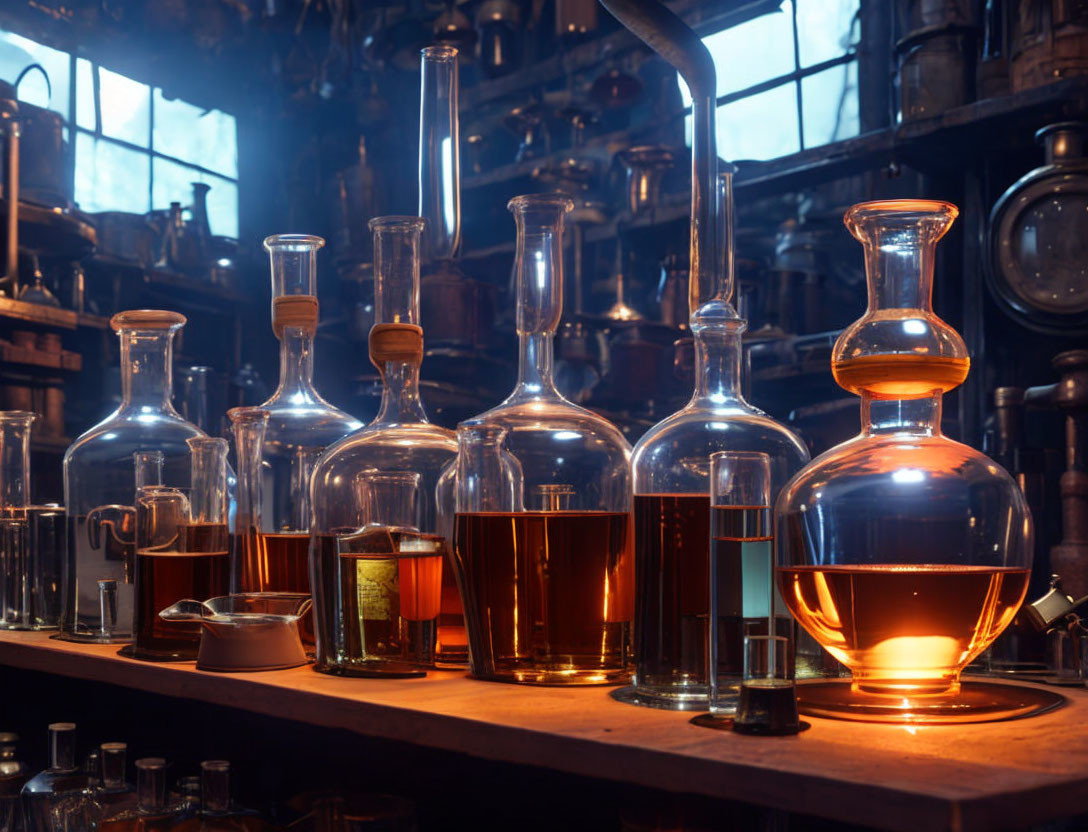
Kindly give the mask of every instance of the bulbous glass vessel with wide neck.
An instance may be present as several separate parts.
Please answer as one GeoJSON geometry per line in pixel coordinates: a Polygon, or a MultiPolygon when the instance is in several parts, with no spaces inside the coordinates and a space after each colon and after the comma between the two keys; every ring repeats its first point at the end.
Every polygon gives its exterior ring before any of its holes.
{"type": "Polygon", "coordinates": [[[358,421],[325,401],[314,386],[314,343],[319,317],[316,283],[317,252],[324,244],[323,238],[306,235],[284,234],[267,237],[263,243],[270,256],[272,287],[272,328],[280,342],[280,381],[275,393],[259,408],[267,413],[262,442],[245,443],[259,455],[259,461],[238,459],[239,473],[259,470],[260,486],[240,490],[257,501],[238,507],[239,516],[246,518],[247,526],[235,528],[234,587],[237,592],[283,591],[309,592],[307,556],[310,513],[308,484],[315,462],[326,447],[361,426],[358,421]]]}
{"type": "Polygon", "coordinates": [[[122,402],[116,411],[75,440],[65,453],[63,462],[65,501],[68,515],[68,557],[64,573],[60,639],[81,641],[124,642],[132,639],[135,542],[135,494],[139,460],[152,451],[164,486],[187,488],[190,483],[190,454],[187,439],[205,434],[178,414],[171,403],[173,338],[186,322],[184,315],[162,310],[134,310],[116,314],[110,321],[120,340],[122,402]]]}
{"type": "Polygon", "coordinates": [[[842,333],[833,351],[833,370],[840,385],[861,395],[861,434],[813,460],[783,489],[776,506],[777,581],[782,596],[795,618],[827,651],[851,670],[853,679],[801,687],[802,706],[814,714],[892,722],[951,722],[998,718],[1025,712],[998,689],[980,696],[960,683],[960,670],[983,651],[1011,621],[1024,598],[1030,573],[1033,533],[1031,516],[1022,493],[1007,473],[986,456],[941,434],[941,397],[967,375],[967,355],[959,335],[931,312],[929,298],[936,244],[957,213],[948,203],[906,201],[861,204],[846,213],[847,225],[866,247],[870,305],[861,319],[842,333]]]}
{"type": "MultiPolygon", "coordinates": [[[[707,709],[709,692],[707,666],[708,638],[710,530],[710,455],[722,451],[755,451],[770,456],[772,497],[808,459],[807,448],[795,434],[749,403],[742,394],[742,335],[747,325],[729,303],[733,282],[731,172],[721,176],[720,212],[727,233],[721,262],[691,273],[690,326],[695,344],[695,387],[689,403],[654,426],[636,443],[633,454],[636,567],[635,611],[636,615],[635,685],[614,694],[620,701],[668,709],[707,709]]],[[[723,645],[721,654],[738,660],[734,668],[720,661],[719,677],[741,679],[742,621],[722,623],[728,632],[740,634],[723,645]]],[[[740,595],[744,590],[739,581],[725,589],[720,601],[721,610],[741,609],[740,595]]]]}
{"type": "Polygon", "coordinates": [[[331,446],[315,468],[312,481],[311,563],[317,633],[317,671],[360,676],[413,675],[439,661],[465,661],[464,637],[446,539],[439,528],[435,489],[442,473],[458,453],[454,433],[430,423],[419,396],[419,372],[423,354],[423,332],[419,324],[420,251],[423,220],[417,217],[383,217],[372,220],[375,258],[375,322],[369,338],[370,358],[383,377],[383,394],[379,413],[371,423],[331,446]]]}
{"type": "Polygon", "coordinates": [[[503,403],[466,423],[494,440],[492,454],[475,453],[462,444],[456,481],[455,558],[469,636],[471,670],[479,678],[531,684],[597,684],[627,681],[633,569],[629,530],[631,481],[628,443],[610,422],[566,400],[555,388],[553,373],[554,338],[562,312],[562,220],[573,204],[564,197],[551,194],[516,197],[508,203],[517,223],[516,272],[519,372],[516,388],[503,403]],[[508,494],[509,500],[477,500],[480,494],[508,494]],[[488,483],[495,476],[506,477],[516,471],[509,483],[488,483]],[[510,495],[510,482],[519,492],[510,495]]]}

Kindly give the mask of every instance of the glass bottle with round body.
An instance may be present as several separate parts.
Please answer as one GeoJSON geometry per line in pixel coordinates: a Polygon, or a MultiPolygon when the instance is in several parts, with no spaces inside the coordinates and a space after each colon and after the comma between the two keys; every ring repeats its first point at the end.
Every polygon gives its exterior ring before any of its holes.
{"type": "Polygon", "coordinates": [[[554,336],[562,313],[562,222],[573,203],[557,194],[516,197],[508,203],[517,223],[516,273],[519,370],[517,386],[504,402],[469,422],[503,437],[495,453],[458,456],[455,556],[469,636],[471,670],[477,678],[531,684],[615,684],[630,679],[628,652],[631,629],[633,564],[630,534],[631,475],[628,444],[613,424],[563,398],[555,387],[553,375],[554,336]],[[478,503],[473,496],[481,488],[500,494],[507,479],[520,485],[519,493],[500,503],[478,503]]]}
{"type": "MultiPolygon", "coordinates": [[[[262,441],[255,447],[260,484],[246,493],[259,497],[259,504],[239,505],[239,512],[252,522],[236,522],[233,585],[235,592],[310,592],[308,557],[310,512],[308,483],[315,464],[325,448],[362,425],[357,420],[326,402],[314,387],[314,342],[319,315],[316,281],[317,252],[324,244],[323,238],[307,235],[284,234],[267,237],[263,243],[270,256],[272,287],[272,327],[280,343],[280,382],[272,397],[259,407],[268,414],[262,441]]],[[[303,625],[304,641],[313,638],[303,625]]],[[[239,460],[239,469],[248,467],[239,460]]]]}
{"type": "Polygon", "coordinates": [[[349,675],[417,675],[420,668],[434,666],[437,620],[441,602],[442,572],[450,568],[447,542],[437,525],[436,486],[443,470],[458,454],[455,434],[430,423],[419,397],[419,370],[423,355],[423,333],[419,322],[420,250],[423,219],[416,217],[383,217],[372,220],[375,258],[375,323],[370,334],[370,358],[383,377],[383,395],[379,415],[368,425],[330,447],[315,468],[312,481],[311,562],[317,635],[317,671],[349,675]]]}
{"type": "Polygon", "coordinates": [[[187,322],[184,315],[158,310],[133,310],[116,314],[110,324],[120,337],[122,401],[118,409],[73,442],[63,459],[65,502],[68,515],[68,555],[64,573],[61,624],[58,639],[112,643],[131,641],[134,597],[135,517],[134,504],[137,474],[147,461],[141,456],[134,467],[134,455],[142,451],[161,451],[161,484],[172,487],[188,487],[190,480],[190,452],[186,440],[205,435],[176,412],[172,404],[172,346],[175,333],[187,322]]]}
{"type": "MultiPolygon", "coordinates": [[[[762,452],[770,457],[771,498],[808,459],[807,449],[797,436],[744,399],[741,376],[742,335],[747,325],[729,304],[733,286],[732,224],[732,172],[720,176],[719,211],[725,236],[721,256],[693,260],[689,281],[690,327],[695,343],[695,389],[688,404],[650,429],[636,444],[633,453],[636,566],[635,603],[636,630],[634,686],[614,692],[614,697],[628,703],[675,710],[706,710],[708,706],[709,564],[711,541],[710,456],[720,450],[762,452]]],[[[743,632],[727,622],[720,649],[719,667],[723,673],[739,679],[742,673],[743,632]]],[[[740,608],[742,585],[727,587],[736,597],[721,598],[722,609],[740,608]]]]}
{"type": "Polygon", "coordinates": [[[870,303],[863,317],[841,334],[832,353],[832,368],[839,385],[861,396],[862,433],[815,459],[787,484],[776,503],[776,576],[781,595],[796,619],[825,649],[850,669],[854,678],[797,686],[803,712],[843,718],[898,722],[958,722],[1025,714],[1039,705],[1023,698],[1024,688],[959,681],[961,669],[984,650],[1012,619],[1024,598],[1030,572],[1033,533],[1031,516],[1022,493],[1008,474],[986,456],[941,434],[941,395],[964,381],[970,364],[962,338],[931,311],[931,292],[936,244],[959,213],[948,203],[914,200],[861,203],[846,213],[846,227],[864,245],[870,303]]]}

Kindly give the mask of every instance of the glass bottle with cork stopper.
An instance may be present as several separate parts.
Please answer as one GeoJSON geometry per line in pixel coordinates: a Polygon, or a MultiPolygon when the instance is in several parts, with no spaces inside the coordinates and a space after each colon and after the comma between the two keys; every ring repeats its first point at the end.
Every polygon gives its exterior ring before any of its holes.
{"type": "Polygon", "coordinates": [[[419,396],[419,370],[423,357],[423,331],[419,324],[420,249],[424,221],[419,217],[388,217],[373,218],[375,265],[375,322],[369,337],[370,358],[383,377],[381,410],[370,424],[330,447],[315,469],[312,482],[313,521],[311,550],[318,643],[316,670],[345,675],[417,675],[435,662],[437,620],[442,604],[443,573],[450,569],[447,541],[438,526],[436,487],[443,470],[457,455],[455,434],[430,423],[419,396]]]}
{"type": "MultiPolygon", "coordinates": [[[[314,387],[314,344],[319,318],[317,290],[317,254],[325,241],[320,237],[297,234],[281,234],[265,238],[264,245],[270,256],[272,291],[272,328],[280,343],[280,382],[272,397],[260,406],[266,413],[263,439],[246,450],[256,454],[243,464],[239,451],[239,468],[249,468],[254,476],[249,488],[262,494],[261,503],[238,509],[240,518],[236,518],[233,587],[236,592],[310,592],[308,550],[310,509],[308,484],[315,462],[326,447],[361,426],[357,420],[326,402],[314,387]]],[[[313,640],[304,625],[303,640],[313,640]]]]}

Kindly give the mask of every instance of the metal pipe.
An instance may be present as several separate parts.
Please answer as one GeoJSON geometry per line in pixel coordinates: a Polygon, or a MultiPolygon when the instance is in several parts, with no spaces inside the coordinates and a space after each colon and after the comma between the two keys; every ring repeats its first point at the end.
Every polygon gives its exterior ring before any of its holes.
{"type": "Polygon", "coordinates": [[[692,144],[689,307],[693,314],[703,303],[720,295],[718,283],[726,278],[720,272],[718,216],[715,205],[717,188],[716,107],[716,72],[711,55],[696,33],[674,13],[657,0],[601,0],[602,5],[621,23],[676,69],[687,83],[692,96],[693,129],[692,144]]]}
{"type": "Polygon", "coordinates": [[[0,101],[0,132],[4,137],[4,196],[8,207],[7,216],[6,247],[4,261],[4,271],[0,281],[8,286],[11,298],[15,299],[18,295],[18,223],[20,187],[19,177],[20,155],[20,127],[17,104],[13,101],[0,101]]]}

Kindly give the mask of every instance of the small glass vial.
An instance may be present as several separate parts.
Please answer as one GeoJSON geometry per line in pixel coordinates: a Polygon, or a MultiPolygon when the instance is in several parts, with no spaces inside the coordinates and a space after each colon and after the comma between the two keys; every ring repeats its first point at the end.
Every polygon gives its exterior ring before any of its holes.
{"type": "Polygon", "coordinates": [[[23,786],[22,795],[23,809],[27,832],[54,832],[53,816],[56,809],[66,798],[78,795],[88,784],[88,777],[76,762],[76,724],[68,722],[49,724],[49,767],[32,778],[23,786]]]}
{"type": "Polygon", "coordinates": [[[734,732],[771,736],[796,734],[801,731],[795,685],[788,668],[789,638],[773,635],[747,635],[744,639],[744,677],[741,686],[733,728],[734,732]]]}

